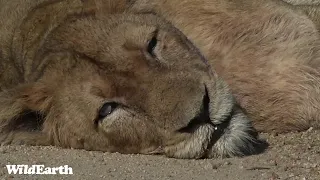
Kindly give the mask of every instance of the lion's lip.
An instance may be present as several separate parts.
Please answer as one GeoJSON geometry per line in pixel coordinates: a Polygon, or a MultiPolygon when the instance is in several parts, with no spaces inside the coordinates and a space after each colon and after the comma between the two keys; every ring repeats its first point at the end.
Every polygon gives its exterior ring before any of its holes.
{"type": "Polygon", "coordinates": [[[229,113],[229,115],[224,118],[224,120],[220,121],[222,122],[218,124],[213,122],[210,115],[210,110],[209,105],[210,107],[210,101],[209,92],[207,87],[205,84],[205,94],[203,98],[203,113],[206,119],[206,122],[212,125],[213,126],[215,131],[223,133],[224,129],[226,129],[229,124],[230,121],[234,113],[233,110],[229,113]]]}
{"type": "Polygon", "coordinates": [[[214,131],[211,137],[208,137],[211,139],[211,143],[207,146],[209,150],[214,144],[224,133],[226,129],[227,129],[234,114],[234,112],[232,109],[228,116],[225,116],[225,118],[219,122],[222,122],[218,124],[213,122],[211,118],[210,106],[210,102],[211,100],[209,96],[209,92],[207,87],[205,84],[205,91],[202,102],[202,106],[201,106],[199,114],[190,121],[187,126],[182,128],[177,131],[182,132],[187,132],[192,133],[197,128],[202,125],[206,124],[210,124],[214,127],[214,131]]]}
{"type": "MultiPolygon", "coordinates": [[[[196,132],[198,128],[202,126],[211,125],[213,128],[213,132],[209,135],[208,133],[207,142],[202,145],[207,144],[203,147],[205,150],[202,155],[197,158],[207,158],[216,142],[224,135],[226,130],[230,124],[231,120],[234,115],[234,111],[232,110],[228,115],[224,117],[225,118],[219,122],[222,122],[218,124],[213,122],[212,118],[211,120],[210,103],[211,99],[210,98],[208,89],[205,85],[205,92],[203,96],[202,103],[199,114],[191,120],[187,126],[179,130],[179,132],[186,133],[192,133],[196,132]]],[[[161,154],[163,151],[162,147],[153,152],[156,154],[161,154]]]]}
{"type": "Polygon", "coordinates": [[[206,150],[203,155],[202,158],[207,158],[211,150],[215,144],[224,134],[226,130],[230,124],[231,120],[234,115],[234,111],[232,109],[231,111],[224,119],[220,121],[222,123],[213,123],[215,122],[211,119],[210,104],[211,99],[210,98],[208,89],[206,85],[205,86],[205,94],[203,98],[203,112],[202,112],[204,115],[206,123],[212,125],[214,130],[210,137],[208,137],[210,140],[207,146],[206,150]]]}

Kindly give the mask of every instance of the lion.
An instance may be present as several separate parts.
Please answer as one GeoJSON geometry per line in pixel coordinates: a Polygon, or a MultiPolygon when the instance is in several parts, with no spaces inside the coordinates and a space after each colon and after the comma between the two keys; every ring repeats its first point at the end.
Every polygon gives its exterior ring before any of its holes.
{"type": "Polygon", "coordinates": [[[118,9],[117,3],[102,3],[105,7],[100,6],[98,1],[70,0],[32,0],[14,1],[0,0],[0,15],[8,19],[1,19],[0,38],[0,143],[4,145],[12,144],[37,145],[52,145],[61,147],[109,152],[151,154],[159,154],[175,158],[205,158],[243,156],[262,152],[268,145],[258,134],[245,112],[236,102],[229,87],[212,69],[201,53],[182,33],[166,20],[151,14],[133,14],[121,13],[126,7],[126,3],[118,9]]]}
{"type": "Polygon", "coordinates": [[[299,5],[295,6],[282,1],[273,0],[171,0],[134,0],[128,11],[135,13],[152,13],[162,17],[169,21],[191,40],[208,61],[211,66],[222,79],[226,81],[240,106],[246,111],[254,126],[260,132],[282,133],[307,130],[312,127],[319,128],[320,113],[320,72],[319,15],[318,6],[299,5]]]}

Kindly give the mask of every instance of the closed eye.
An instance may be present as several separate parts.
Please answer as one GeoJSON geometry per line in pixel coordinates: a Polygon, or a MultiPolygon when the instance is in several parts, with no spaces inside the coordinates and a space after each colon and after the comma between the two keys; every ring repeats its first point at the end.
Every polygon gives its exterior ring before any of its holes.
{"type": "Polygon", "coordinates": [[[102,118],[103,118],[111,114],[118,106],[118,104],[114,102],[109,102],[107,103],[106,103],[100,108],[99,113],[99,117],[102,118]]]}
{"type": "Polygon", "coordinates": [[[115,102],[106,102],[108,103],[104,103],[101,107],[98,112],[98,116],[95,121],[95,124],[97,124],[102,121],[103,121],[104,118],[110,115],[118,108],[119,104],[115,102]]]}
{"type": "Polygon", "coordinates": [[[158,30],[155,31],[153,36],[149,42],[147,47],[147,51],[152,57],[156,57],[155,53],[154,52],[155,47],[157,46],[158,40],[157,38],[158,34],[158,30]]]}

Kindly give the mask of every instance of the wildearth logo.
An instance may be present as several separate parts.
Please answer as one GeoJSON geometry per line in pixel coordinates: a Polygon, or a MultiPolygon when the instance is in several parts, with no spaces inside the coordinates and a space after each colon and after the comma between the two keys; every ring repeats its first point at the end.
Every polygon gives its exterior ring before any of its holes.
{"type": "Polygon", "coordinates": [[[9,174],[27,174],[46,175],[50,175],[59,174],[64,175],[73,174],[73,172],[72,168],[67,165],[62,166],[58,167],[45,167],[45,165],[30,165],[32,166],[26,165],[6,165],[7,170],[9,174]]]}

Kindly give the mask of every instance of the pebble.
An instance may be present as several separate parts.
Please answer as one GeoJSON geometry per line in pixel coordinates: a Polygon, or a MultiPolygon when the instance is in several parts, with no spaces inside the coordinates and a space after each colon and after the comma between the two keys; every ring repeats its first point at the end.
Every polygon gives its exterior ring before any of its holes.
{"type": "Polygon", "coordinates": [[[295,176],[294,174],[289,174],[289,178],[291,178],[295,176]]]}
{"type": "Polygon", "coordinates": [[[314,128],[312,127],[311,127],[305,132],[312,132],[314,128]]]}
{"type": "Polygon", "coordinates": [[[271,180],[275,180],[280,178],[279,175],[274,172],[272,172],[271,176],[271,180]]]}
{"type": "Polygon", "coordinates": [[[218,165],[210,163],[206,163],[208,164],[205,164],[204,168],[207,170],[218,169],[218,165]]]}
{"type": "Polygon", "coordinates": [[[89,151],[89,155],[93,156],[94,157],[95,157],[95,153],[94,155],[93,151],[89,151]]]}

